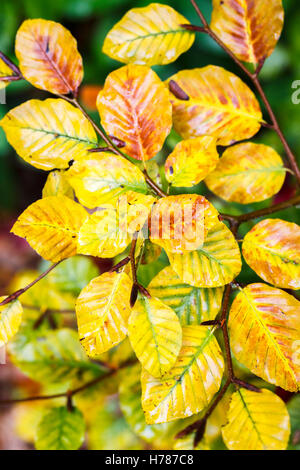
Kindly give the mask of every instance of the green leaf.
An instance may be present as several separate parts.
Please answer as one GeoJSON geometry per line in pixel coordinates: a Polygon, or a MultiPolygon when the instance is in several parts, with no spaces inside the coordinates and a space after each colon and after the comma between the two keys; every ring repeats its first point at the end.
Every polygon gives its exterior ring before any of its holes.
{"type": "Polygon", "coordinates": [[[84,441],[85,425],[82,413],[76,408],[70,411],[65,407],[57,407],[59,408],[54,408],[49,412],[46,413],[40,422],[37,429],[35,444],[37,450],[78,450],[84,441]]]}
{"type": "Polygon", "coordinates": [[[91,259],[84,256],[75,256],[65,260],[50,273],[47,278],[50,284],[61,292],[67,292],[77,296],[79,295],[81,291],[91,280],[99,275],[99,271],[98,269],[91,259]]]}
{"type": "Polygon", "coordinates": [[[67,385],[79,379],[81,383],[102,374],[103,369],[98,365],[89,361],[81,347],[79,342],[77,333],[70,329],[65,328],[60,330],[41,332],[24,327],[20,331],[17,336],[15,341],[9,344],[9,351],[12,362],[25,374],[34,380],[43,383],[64,383],[67,385]]]}

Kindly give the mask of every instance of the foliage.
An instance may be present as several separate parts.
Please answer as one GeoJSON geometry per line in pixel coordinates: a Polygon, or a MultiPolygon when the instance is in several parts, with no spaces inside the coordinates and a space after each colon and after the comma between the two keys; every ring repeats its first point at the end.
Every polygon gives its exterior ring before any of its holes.
{"type": "Polygon", "coordinates": [[[59,23],[43,19],[25,20],[16,35],[16,52],[19,68],[4,55],[0,63],[1,86],[24,80],[37,88],[53,94],[55,98],[29,100],[9,111],[0,122],[10,144],[24,161],[41,170],[50,171],[40,199],[25,209],[12,228],[13,233],[25,239],[40,256],[53,263],[35,277],[27,271],[13,281],[11,296],[0,298],[0,345],[8,344],[11,361],[27,376],[40,383],[40,394],[28,401],[53,403],[37,410],[31,420],[37,432],[26,434],[38,449],[77,449],[82,445],[86,426],[89,448],[106,448],[112,438],[114,448],[139,448],[211,449],[224,446],[236,450],[285,449],[289,444],[291,411],[292,441],[297,433],[297,395],[287,407],[273,386],[295,393],[299,390],[300,303],[295,292],[300,286],[300,226],[282,218],[255,220],[300,204],[300,196],[255,211],[247,205],[270,199],[281,190],[287,173],[292,173],[295,187],[300,185],[300,170],[258,79],[267,57],[273,52],[282,29],[284,13],[281,0],[269,2],[214,2],[210,27],[198,6],[191,0],[203,24],[197,27],[168,5],[153,4],[131,10],[107,33],[102,52],[126,65],[110,73],[99,89],[95,105],[100,117],[100,125],[88,115],[78,98],[84,69],[74,36],[59,23]],[[226,51],[249,79],[246,84],[238,75],[216,65],[177,71],[164,81],[149,67],[171,63],[192,46],[197,32],[205,33],[226,51]],[[265,126],[276,132],[285,150],[286,161],[272,146],[243,141],[256,135],[265,126]],[[88,256],[118,259],[111,271],[99,274],[88,256]],[[250,268],[253,276],[248,286],[239,281],[250,268]],[[76,314],[78,334],[65,316],[76,314]],[[259,97],[268,113],[263,117],[259,97]],[[227,206],[230,213],[219,212],[227,206]]]}

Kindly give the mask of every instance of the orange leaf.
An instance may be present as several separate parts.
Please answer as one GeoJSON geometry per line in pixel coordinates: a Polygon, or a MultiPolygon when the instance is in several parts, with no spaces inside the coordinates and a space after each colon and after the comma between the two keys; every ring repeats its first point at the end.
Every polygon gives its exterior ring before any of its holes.
{"type": "Polygon", "coordinates": [[[219,145],[229,145],[237,141],[250,138],[257,133],[261,125],[262,115],[259,104],[254,94],[240,78],[220,67],[210,65],[203,68],[180,71],[169,79],[176,83],[190,99],[184,100],[175,97],[174,93],[170,94],[173,107],[173,117],[175,130],[185,139],[206,135],[216,136],[219,145]]]}
{"type": "Polygon", "coordinates": [[[151,241],[159,245],[169,252],[182,254],[187,251],[191,251],[196,250],[202,246],[204,241],[205,236],[210,229],[219,222],[217,210],[207,201],[205,197],[194,194],[183,194],[183,195],[163,197],[154,205],[151,216],[150,237],[151,241]]]}
{"type": "Polygon", "coordinates": [[[21,71],[25,78],[33,85],[38,88],[57,94],[61,94],[76,93],[78,88],[82,81],[83,75],[83,70],[82,59],[77,49],[77,42],[68,30],[58,23],[41,19],[25,20],[17,32],[15,49],[21,71]]]}
{"type": "Polygon", "coordinates": [[[300,228],[297,224],[278,219],[265,219],[254,226],[245,236],[242,247],[243,255],[248,265],[263,279],[267,282],[279,287],[293,289],[300,289],[300,228]]]}
{"type": "Polygon", "coordinates": [[[123,151],[135,159],[145,161],[155,156],[161,149],[166,138],[172,128],[172,113],[168,91],[155,73],[149,67],[138,65],[127,65],[111,73],[106,80],[104,88],[98,95],[97,104],[103,126],[107,133],[115,136],[127,143],[123,151]]]}
{"type": "Polygon", "coordinates": [[[240,60],[256,64],[265,59],[272,53],[280,36],[283,26],[284,12],[281,0],[261,0],[257,1],[249,0],[229,0],[225,1],[213,0],[213,10],[211,24],[211,28],[218,36],[240,60]]]}

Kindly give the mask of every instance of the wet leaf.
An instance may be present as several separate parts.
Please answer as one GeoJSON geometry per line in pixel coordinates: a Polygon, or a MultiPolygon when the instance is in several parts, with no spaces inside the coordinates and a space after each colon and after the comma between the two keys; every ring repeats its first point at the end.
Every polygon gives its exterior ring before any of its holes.
{"type": "Polygon", "coordinates": [[[199,288],[190,286],[182,282],[175,272],[169,265],[161,271],[149,284],[148,289],[151,295],[158,298],[165,304],[174,310],[179,318],[182,326],[189,325],[199,325],[204,321],[214,320],[220,310],[223,296],[223,287],[211,288],[199,288]]]}
{"type": "Polygon", "coordinates": [[[218,287],[226,285],[230,282],[238,275],[241,270],[241,259],[239,247],[234,237],[229,229],[222,223],[220,222],[208,232],[203,245],[200,249],[182,254],[174,254],[167,252],[172,267],[182,281],[187,284],[197,287],[218,287]]]}
{"type": "Polygon", "coordinates": [[[222,156],[214,171],[206,177],[205,182],[210,190],[220,197],[227,201],[248,204],[262,201],[271,197],[279,192],[285,180],[286,172],[281,158],[276,151],[266,145],[250,143],[242,143],[227,149],[222,156]]]}
{"type": "Polygon", "coordinates": [[[211,22],[211,28],[233,53],[241,60],[256,64],[266,59],[273,51],[280,36],[283,26],[284,12],[282,4],[282,0],[262,0],[258,1],[244,0],[213,0],[213,10],[211,22]]]}
{"type": "Polygon", "coordinates": [[[200,248],[203,244],[207,232],[219,222],[218,217],[218,211],[208,201],[205,197],[195,194],[183,194],[176,196],[170,196],[159,199],[154,206],[151,214],[150,235],[150,240],[163,248],[170,253],[182,253],[200,248]]]}
{"type": "Polygon", "coordinates": [[[66,178],[64,170],[63,172],[58,170],[50,172],[48,176],[42,192],[42,197],[59,196],[66,196],[74,200],[74,192],[72,188],[69,184],[66,178]]]}
{"type": "Polygon", "coordinates": [[[138,160],[147,161],[156,155],[161,149],[166,138],[172,128],[172,113],[168,90],[155,73],[150,68],[139,65],[128,65],[113,72],[107,77],[103,90],[98,94],[97,104],[102,124],[107,133],[113,135],[126,143],[124,150],[126,154],[138,160]]]}
{"type": "Polygon", "coordinates": [[[136,302],[129,319],[128,328],[129,338],[132,346],[139,360],[143,366],[149,373],[155,377],[160,377],[170,370],[175,363],[181,347],[182,341],[182,331],[178,317],[173,310],[158,299],[152,297],[150,298],[142,297],[136,302]]]}
{"type": "Polygon", "coordinates": [[[69,103],[61,99],[48,99],[44,101],[38,100],[30,100],[11,110],[0,122],[0,123],[6,134],[7,139],[16,151],[24,160],[37,168],[45,170],[60,169],[65,169],[69,167],[69,162],[75,159],[79,159],[86,156],[87,150],[97,146],[97,137],[92,126],[82,113],[81,111],[75,108],[69,103]]]}
{"type": "Polygon", "coordinates": [[[129,277],[123,272],[119,273],[115,272],[108,272],[92,280],[82,291],[76,302],[76,312],[78,324],[78,330],[80,341],[89,356],[96,357],[121,342],[127,334],[127,328],[128,318],[131,310],[129,300],[132,283],[129,277]]]}
{"type": "Polygon", "coordinates": [[[227,447],[231,450],[285,450],[287,446],[290,430],[289,416],[284,402],[276,395],[270,391],[265,389],[258,393],[243,389],[240,389],[233,394],[228,414],[228,423],[222,429],[223,438],[227,447]]]}
{"type": "Polygon", "coordinates": [[[268,382],[275,384],[288,391],[297,391],[300,380],[299,350],[300,346],[300,321],[299,316],[300,302],[290,295],[283,291],[261,283],[249,285],[240,292],[235,299],[230,310],[229,323],[231,347],[237,359],[254,373],[268,382]]]}
{"type": "Polygon", "coordinates": [[[218,162],[219,158],[216,147],[216,142],[215,138],[206,136],[184,140],[178,143],[173,151],[168,157],[165,163],[165,172],[167,180],[175,187],[190,187],[196,185],[206,177],[210,172],[214,170],[218,162]]]}
{"type": "Polygon", "coordinates": [[[76,254],[77,250],[77,239],[79,230],[86,219],[88,215],[84,208],[77,203],[64,196],[54,196],[41,199],[32,204],[21,214],[11,230],[11,232],[20,237],[25,238],[32,248],[41,256],[45,259],[53,262],[57,262],[76,254]]]}
{"type": "Polygon", "coordinates": [[[142,377],[142,405],[145,413],[146,421],[149,424],[168,422],[176,419],[190,416],[199,412],[208,405],[214,394],[218,391],[220,386],[224,368],[224,363],[221,351],[212,331],[208,328],[203,326],[187,326],[183,328],[183,337],[182,348],[174,367],[161,378],[157,379],[152,376],[147,372],[143,370],[142,377]]]}
{"type": "Polygon", "coordinates": [[[243,255],[248,265],[265,281],[278,287],[296,289],[300,289],[300,228],[297,224],[278,219],[265,219],[254,226],[245,236],[242,247],[243,255]]]}
{"type": "Polygon", "coordinates": [[[117,200],[119,196],[130,190],[137,192],[146,193],[148,188],[143,174],[137,167],[122,157],[110,153],[106,153],[96,157],[87,157],[79,161],[75,162],[66,174],[69,182],[75,191],[76,195],[81,203],[87,207],[94,208],[108,202],[113,203],[117,200]]]}
{"type": "Polygon", "coordinates": [[[131,240],[130,234],[122,229],[120,222],[118,211],[113,207],[108,207],[93,213],[83,224],[79,232],[78,239],[78,245],[77,250],[79,254],[95,256],[105,258],[111,258],[123,252],[129,244],[131,240]]]}
{"type": "Polygon", "coordinates": [[[144,8],[138,8],[132,9],[126,13],[124,17],[116,24],[108,34],[104,42],[103,48],[103,52],[114,59],[124,63],[132,63],[148,65],[149,66],[163,64],[167,64],[176,60],[180,55],[191,47],[195,38],[195,34],[181,27],[181,25],[190,23],[185,18],[168,5],[153,3],[144,8]]]}
{"type": "Polygon", "coordinates": [[[85,425],[84,420],[81,412],[75,408],[70,412],[66,407],[58,407],[46,412],[42,418],[37,428],[35,444],[37,450],[78,450],[84,441],[85,425]]]}
{"type": "MultiPolygon", "coordinates": [[[[5,305],[0,306],[0,348],[9,342],[17,332],[21,324],[22,318],[23,309],[21,304],[19,300],[15,300],[5,305]]],[[[0,303],[5,300],[5,296],[0,298],[0,303]]]]}
{"type": "Polygon", "coordinates": [[[82,59],[77,49],[77,42],[68,30],[60,24],[55,22],[42,19],[31,19],[23,22],[17,33],[15,47],[16,55],[19,61],[19,67],[24,77],[32,84],[38,88],[57,94],[67,94],[72,93],[76,94],[83,77],[83,70],[82,59]]]}
{"type": "Polygon", "coordinates": [[[256,97],[246,84],[237,76],[220,67],[211,65],[206,67],[189,70],[183,70],[172,76],[169,80],[174,80],[191,99],[187,101],[178,100],[174,95],[170,95],[173,108],[174,129],[185,139],[205,135],[216,136],[219,145],[230,145],[237,141],[250,138],[258,132],[261,126],[262,114],[256,97]]]}

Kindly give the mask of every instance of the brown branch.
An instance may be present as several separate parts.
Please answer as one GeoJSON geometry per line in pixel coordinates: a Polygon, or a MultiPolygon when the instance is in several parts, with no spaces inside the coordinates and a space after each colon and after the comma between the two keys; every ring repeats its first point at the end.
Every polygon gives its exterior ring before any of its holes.
{"type": "Polygon", "coordinates": [[[248,70],[245,66],[224,43],[211,29],[203,14],[197,4],[195,0],[190,0],[203,24],[203,27],[198,27],[193,25],[183,26],[187,28],[185,29],[203,32],[207,34],[227,53],[241,70],[245,73],[255,86],[264,104],[272,122],[272,128],[274,129],[282,143],[289,161],[290,166],[296,177],[298,183],[300,186],[300,170],[298,166],[296,158],[289,146],[287,141],[283,134],[272,108],[258,79],[258,74],[262,67],[260,64],[254,73],[248,70]]]}
{"type": "Polygon", "coordinates": [[[262,209],[239,215],[238,216],[226,214],[221,213],[221,218],[230,222],[231,223],[236,223],[240,224],[248,221],[254,219],[275,213],[282,210],[287,209],[294,206],[300,205],[300,195],[297,195],[288,200],[278,204],[262,209]]]}
{"type": "Polygon", "coordinates": [[[10,295],[1,302],[0,305],[1,306],[5,305],[12,301],[17,299],[17,298],[23,294],[32,287],[39,281],[45,277],[49,273],[59,264],[62,262],[60,261],[53,264],[45,271],[29,284],[23,288],[18,290],[10,295]]]}
{"type": "Polygon", "coordinates": [[[14,399],[0,400],[0,405],[10,405],[18,403],[35,401],[55,399],[56,398],[61,398],[66,397],[68,400],[75,395],[91,387],[112,376],[120,370],[136,363],[137,359],[129,359],[123,363],[117,368],[110,368],[109,372],[86,383],[73,389],[60,393],[48,395],[41,395],[29,397],[14,399]]]}
{"type": "Polygon", "coordinates": [[[17,76],[19,80],[24,78],[23,77],[22,74],[18,66],[11,61],[4,53],[0,51],[0,59],[14,72],[15,76],[17,76]]]}
{"type": "Polygon", "coordinates": [[[110,269],[109,272],[113,272],[117,271],[122,267],[129,263],[130,259],[130,257],[128,256],[122,260],[110,269]]]}

